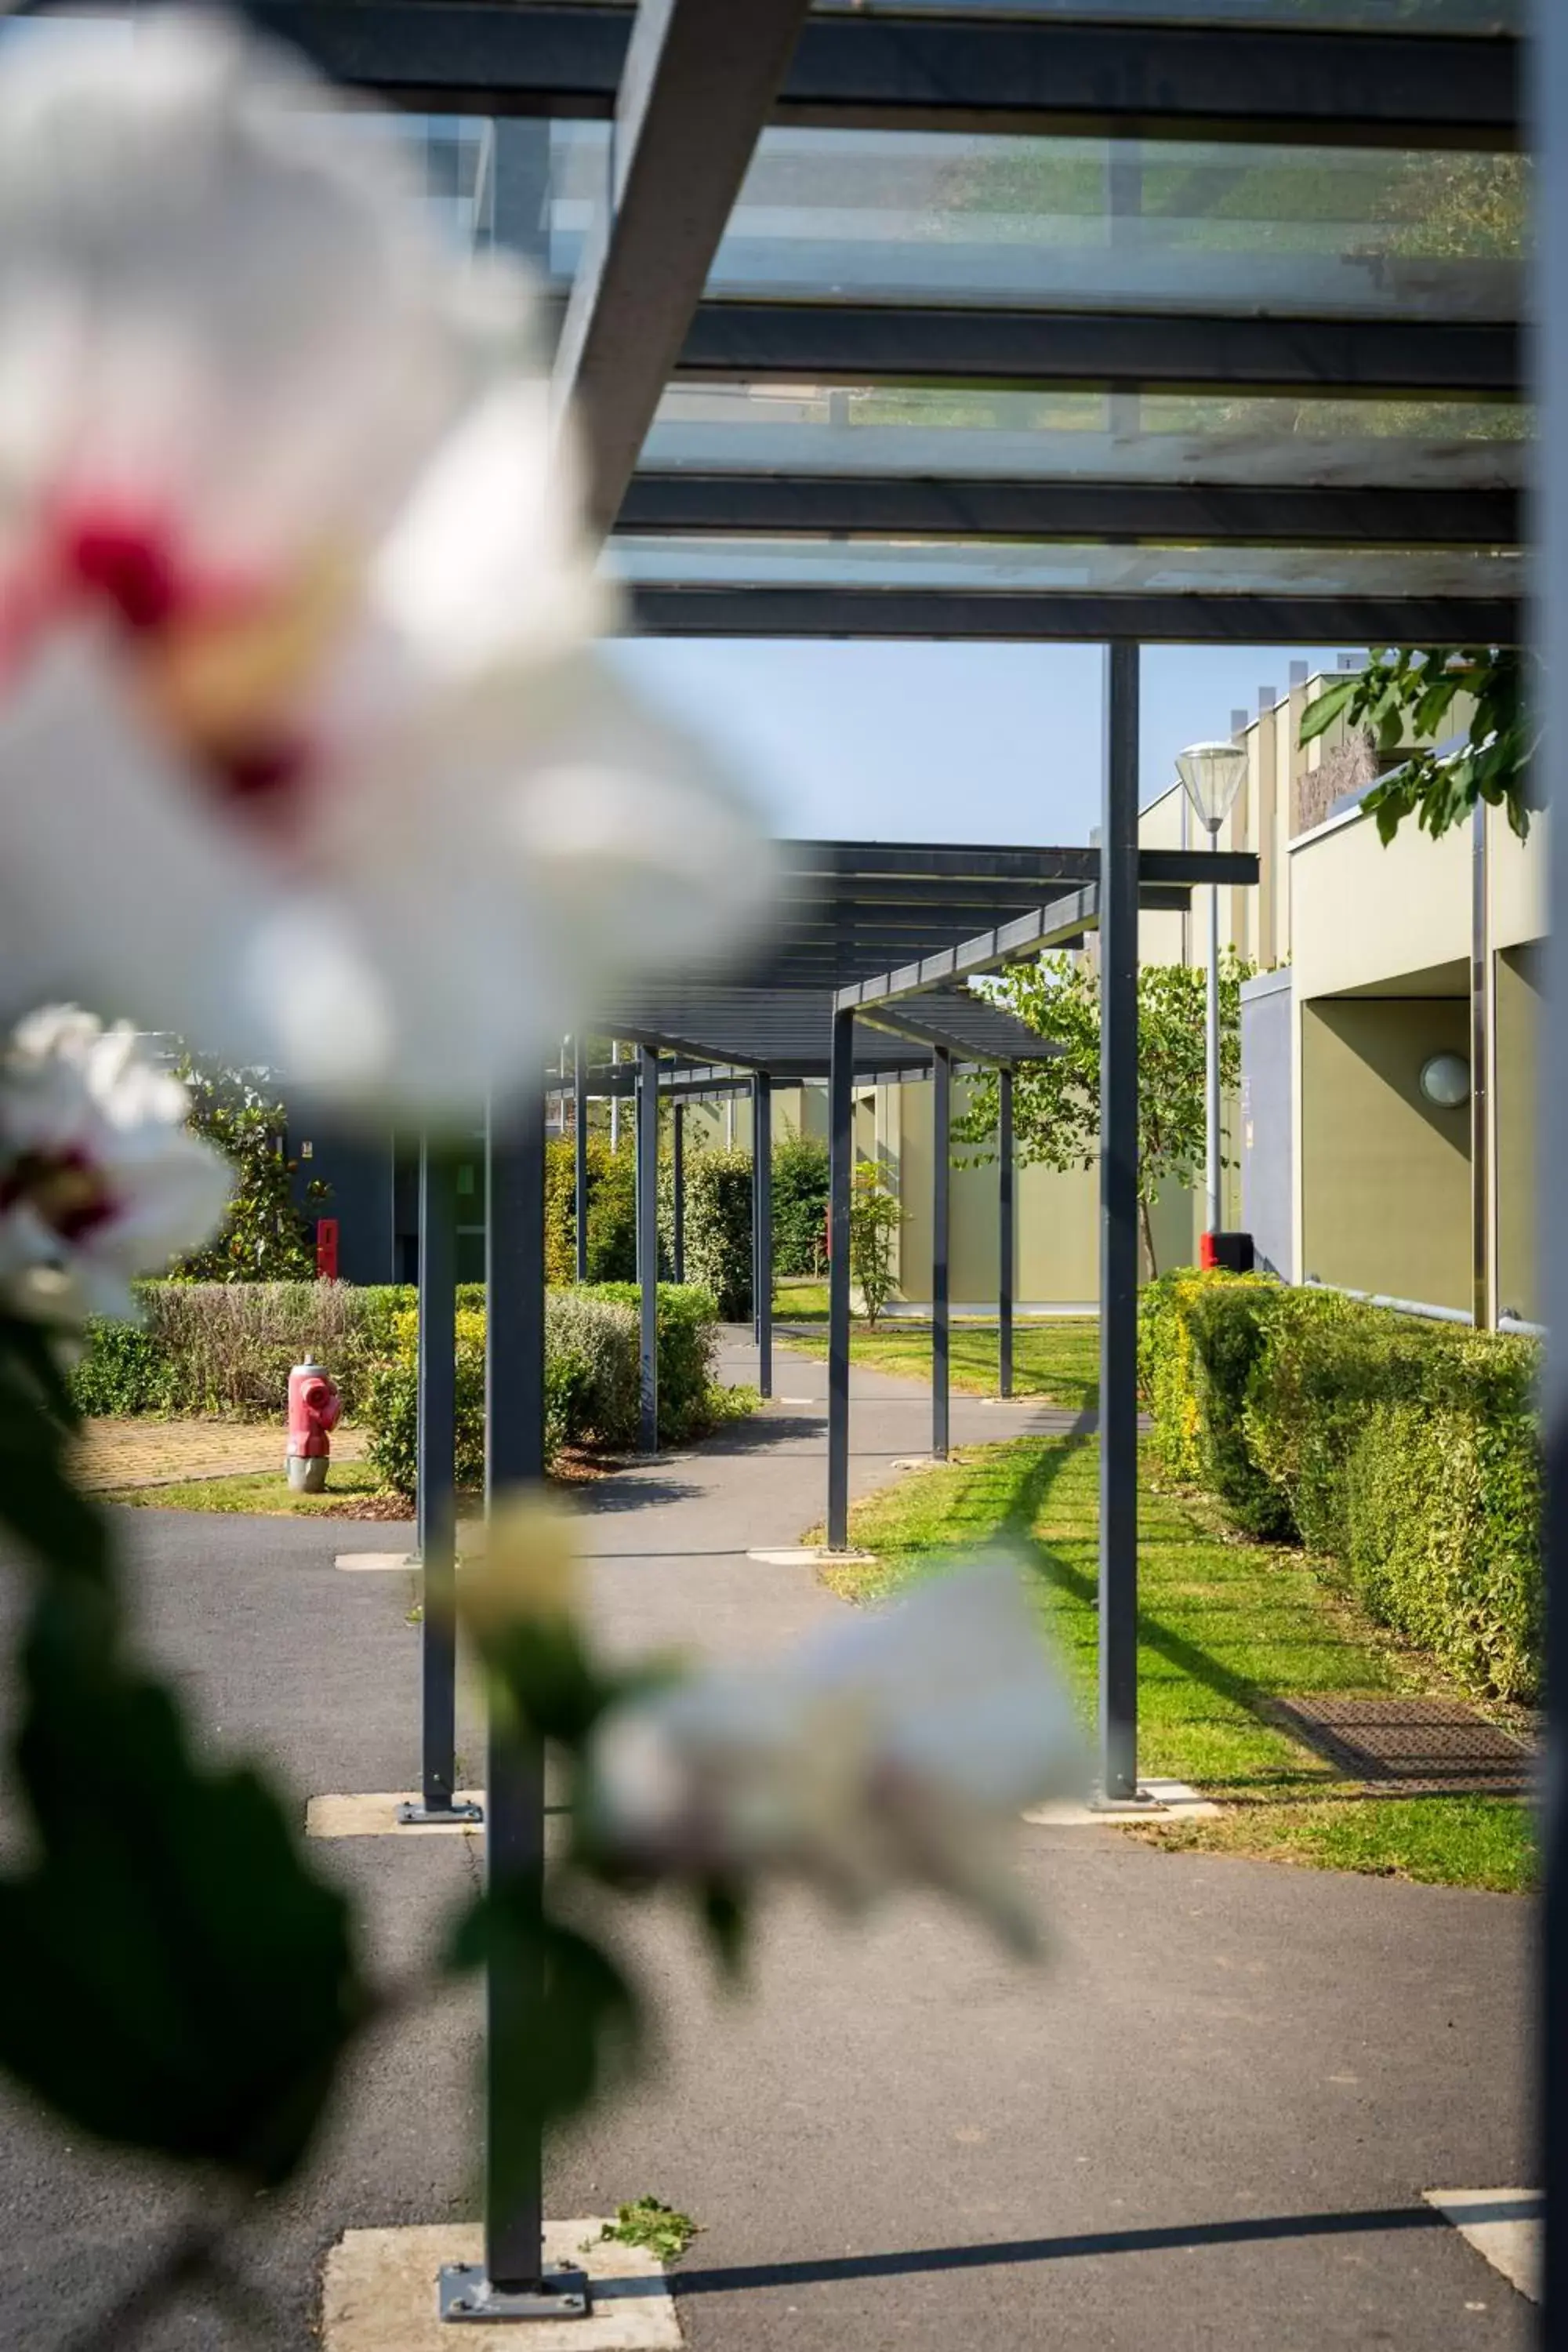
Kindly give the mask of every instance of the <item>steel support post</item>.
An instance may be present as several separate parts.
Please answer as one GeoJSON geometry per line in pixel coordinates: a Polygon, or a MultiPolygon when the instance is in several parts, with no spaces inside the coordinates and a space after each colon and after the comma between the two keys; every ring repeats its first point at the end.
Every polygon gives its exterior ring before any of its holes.
{"type": "Polygon", "coordinates": [[[1138,878],[1139,646],[1119,640],[1107,648],[1100,911],[1100,1697],[1101,1788],[1107,1801],[1128,1801],[1137,1794],[1137,1405],[1136,1375],[1138,1244],[1138,878]]]}
{"type": "Polygon", "coordinates": [[[1014,1072],[1007,1066],[998,1071],[998,1201],[999,1223],[998,1309],[998,1394],[1005,1399],[1012,1397],[1014,1385],[1014,1314],[1016,1278],[1016,1193],[1014,1111],[1014,1072]]]}
{"type": "MultiPolygon", "coordinates": [[[[486,2171],[483,2265],[452,2265],[441,2273],[440,2307],[447,2319],[577,2316],[587,2307],[586,2282],[581,2272],[546,2267],[542,2252],[542,2146],[537,2124],[519,2116],[510,2053],[540,2034],[544,1991],[542,1972],[525,1956],[528,1939],[521,1937],[504,1964],[492,1959],[487,1974],[486,2171]]],[[[486,1503],[490,1513],[509,1492],[542,1480],[544,1468],[544,1120],[542,1097],[534,1092],[503,1119],[492,1109],[488,1139],[486,1427],[486,1503]]],[[[542,1915],[544,1861],[544,1759],[542,1741],[491,1720],[488,1761],[486,1866],[491,1883],[505,1879],[512,1901],[542,1915]]]]}
{"type": "Polygon", "coordinates": [[[773,1394],[773,1289],[772,1080],[760,1072],[753,1080],[753,1275],[759,1390],[764,1400],[773,1394]]]}
{"type": "Polygon", "coordinates": [[[684,1237],[685,1212],[685,1131],[686,1104],[679,1097],[672,1102],[672,1278],[677,1285],[683,1284],[685,1279],[684,1237]]]}
{"type": "MultiPolygon", "coordinates": [[[[1206,1118],[1205,1166],[1206,1230],[1215,1234],[1224,1229],[1222,1110],[1219,989],[1220,939],[1220,887],[1216,882],[1209,887],[1209,930],[1205,995],[1205,1103],[1206,1118]]],[[[1218,852],[1218,824],[1211,827],[1211,852],[1218,852]]]]}
{"type": "Polygon", "coordinates": [[[1478,801],[1472,818],[1472,927],[1470,987],[1470,1108],[1472,1311],[1477,1330],[1495,1328],[1499,1303],[1494,1297],[1494,1204],[1493,1187],[1495,1120],[1494,995],[1490,939],[1488,810],[1485,801],[1478,801]]]}
{"type": "MultiPolygon", "coordinates": [[[[1545,1448],[1546,1763],[1542,1779],[1544,1889],[1539,1999],[1542,2072],[1537,2113],[1542,2138],[1540,2184],[1546,2200],[1539,2344],[1556,2352],[1568,2341],[1568,1239],[1559,1208],[1563,1170],[1568,1164],[1568,1022],[1552,1017],[1542,1023],[1538,1227],[1543,1317],[1549,1331],[1542,1406],[1545,1448]]],[[[1534,0],[1530,52],[1534,124],[1535,282],[1531,302],[1540,459],[1536,487],[1535,644],[1542,661],[1534,687],[1542,729],[1537,790],[1550,810],[1547,1003],[1561,1012],[1568,947],[1568,825],[1563,781],[1568,761],[1568,13],[1558,0],[1534,0]]]]}
{"type": "Polygon", "coordinates": [[[588,1281],[588,1206],[589,1202],[588,1136],[589,1100],[587,1076],[587,1045],[581,1030],[574,1037],[574,1199],[575,1255],[575,1278],[580,1285],[588,1281]]]}
{"type": "Polygon", "coordinates": [[[946,1459],[950,1444],[950,1364],[951,1344],[950,1253],[952,1059],[947,1049],[933,1049],[932,1231],[931,1303],[932,1336],[932,1401],[931,1453],[934,1459],[946,1459]]]}
{"type": "Polygon", "coordinates": [[[847,1547],[850,1329],[850,1190],[853,1164],[853,1085],[854,1017],[851,1012],[836,1011],[833,1018],[829,1085],[829,1136],[830,1147],[827,1541],[830,1550],[847,1547]]]}
{"type": "Polygon", "coordinates": [[[422,1573],[422,1751],[420,1800],[398,1807],[398,1819],[405,1823],[480,1820],[479,1806],[454,1803],[456,1724],[456,1371],[455,1188],[450,1155],[423,1136],[419,1160],[416,1456],[416,1541],[422,1573]]]}
{"type": "Polygon", "coordinates": [[[635,1145],[637,1274],[640,1295],[640,1399],[639,1444],[644,1454],[657,1452],[658,1434],[658,1054],[653,1048],[639,1047],[635,1145]]]}

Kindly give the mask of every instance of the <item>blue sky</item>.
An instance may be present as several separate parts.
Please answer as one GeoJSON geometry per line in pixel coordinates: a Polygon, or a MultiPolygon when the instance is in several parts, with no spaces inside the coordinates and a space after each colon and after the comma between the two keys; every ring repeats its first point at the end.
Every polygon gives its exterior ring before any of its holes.
{"type": "MultiPolygon", "coordinates": [[[[800,836],[1065,845],[1085,842],[1100,814],[1102,654],[1099,646],[640,639],[618,643],[616,656],[649,689],[742,761],[763,795],[778,832],[800,836]]],[[[1255,709],[1259,688],[1285,688],[1292,658],[1333,668],[1336,648],[1148,646],[1142,656],[1142,795],[1146,803],[1173,779],[1173,754],[1191,740],[1228,734],[1232,708],[1255,709]]]]}

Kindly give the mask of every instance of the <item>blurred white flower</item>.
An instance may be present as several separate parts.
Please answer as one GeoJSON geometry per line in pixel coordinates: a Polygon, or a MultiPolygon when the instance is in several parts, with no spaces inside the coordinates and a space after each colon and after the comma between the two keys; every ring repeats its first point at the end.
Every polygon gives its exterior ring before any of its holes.
{"type": "Polygon", "coordinates": [[[1086,1787],[1085,1750],[1066,1690],[1050,1664],[1017,1570],[1002,1561],[934,1580],[895,1606],[829,1629],[781,1658],[712,1671],[612,1709],[599,1727],[591,1758],[589,1815],[593,1834],[619,1863],[663,1875],[782,1869],[816,1880],[849,1903],[862,1903],[900,1882],[929,1883],[976,1906],[1008,1939],[1026,1948],[1033,1927],[1012,1863],[1010,1828],[1025,1804],[1086,1787]]]}
{"type": "Polygon", "coordinates": [[[386,140],[296,67],[222,21],[184,11],[95,29],[80,22],[0,59],[0,982],[107,997],[219,1053],[353,1100],[469,1113],[489,1089],[534,1076],[548,1045],[626,979],[713,951],[754,929],[766,893],[767,858],[743,800],[689,738],[639,702],[591,646],[616,614],[581,531],[571,449],[529,355],[532,295],[508,260],[449,251],[386,140]]]}
{"type": "Polygon", "coordinates": [[[88,1315],[129,1317],[133,1310],[130,1282],[139,1274],[162,1272],[173,1255],[205,1242],[221,1219],[230,1191],[231,1174],[222,1157],[186,1127],[190,1097],[181,1081],[139,1055],[133,1034],[69,1007],[50,1007],[20,1023],[0,1064],[0,1292],[11,1312],[56,1324],[79,1326],[88,1315]]]}

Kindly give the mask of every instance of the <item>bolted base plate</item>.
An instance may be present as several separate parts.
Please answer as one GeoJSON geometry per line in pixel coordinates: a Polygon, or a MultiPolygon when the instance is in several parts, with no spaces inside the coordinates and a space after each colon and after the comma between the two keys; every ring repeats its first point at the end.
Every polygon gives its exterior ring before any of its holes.
{"type": "Polygon", "coordinates": [[[439,1827],[459,1822],[482,1823],[485,1812],[479,1803],[454,1799],[445,1805],[430,1806],[420,1801],[400,1802],[396,1809],[396,1820],[400,1825],[431,1826],[439,1827]]]}
{"type": "Polygon", "coordinates": [[[547,2264],[537,2285],[523,2291],[507,2291],[491,2284],[481,2264],[447,2264],[440,2271],[438,2287],[440,2318],[443,2322],[462,2323],[586,2319],[591,2309],[587,2273],[566,2265],[547,2264]]]}

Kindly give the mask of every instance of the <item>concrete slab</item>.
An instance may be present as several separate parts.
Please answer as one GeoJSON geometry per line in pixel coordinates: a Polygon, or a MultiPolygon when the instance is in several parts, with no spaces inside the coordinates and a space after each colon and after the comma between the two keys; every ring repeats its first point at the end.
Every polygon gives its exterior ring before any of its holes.
{"type": "Polygon", "coordinates": [[[327,2352],[463,2352],[463,2347],[496,2340],[538,2352],[673,2352],[682,2342],[675,2307],[660,2263],[645,2250],[602,2239],[602,2221],[585,2220],[545,2223],[544,2258],[588,2272],[593,2306],[586,2318],[504,2323],[443,2324],[437,2314],[437,2284],[442,2265],[482,2260],[482,2232],[478,2225],[438,2225],[347,2231],[327,2254],[323,2281],[322,2340],[327,2352]]]}
{"type": "Polygon", "coordinates": [[[362,1550],[335,1555],[334,1565],[338,1570],[353,1572],[373,1572],[418,1569],[419,1557],[405,1550],[391,1551],[362,1550]]]}
{"type": "Polygon", "coordinates": [[[1493,2268],[1500,2273],[1520,2294],[1533,2302],[1541,2301],[1542,2246],[1543,2200],[1538,2192],[1515,2189],[1468,2190],[1441,2189],[1424,2191],[1426,2201],[1441,2213],[1493,2268]]]}
{"type": "Polygon", "coordinates": [[[853,1549],[833,1551],[824,1547],[796,1546],[750,1549],[744,1555],[748,1560],[778,1567],[814,1566],[821,1562],[864,1563],[871,1561],[875,1556],[865,1551],[853,1549]]]}
{"type": "MultiPolygon", "coordinates": [[[[421,1839],[442,1836],[482,1834],[482,1824],[468,1822],[437,1823],[407,1823],[397,1821],[398,1806],[415,1801],[417,1790],[317,1795],[307,1800],[306,1833],[310,1838],[325,1839],[388,1835],[421,1839]]],[[[485,1792],[475,1789],[457,1791],[459,1801],[482,1805],[485,1792]]]]}
{"type": "Polygon", "coordinates": [[[1169,1780],[1150,1780],[1140,1783],[1141,1796],[1139,1801],[1119,1803],[1094,1797],[1085,1802],[1056,1801],[1026,1810],[1023,1819],[1033,1825],[1052,1827],[1117,1826],[1142,1822],[1218,1819],[1223,1809],[1187,1784],[1169,1780]]]}

